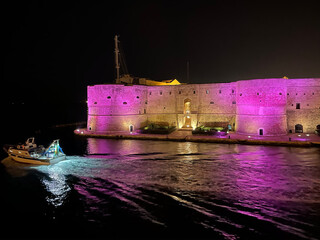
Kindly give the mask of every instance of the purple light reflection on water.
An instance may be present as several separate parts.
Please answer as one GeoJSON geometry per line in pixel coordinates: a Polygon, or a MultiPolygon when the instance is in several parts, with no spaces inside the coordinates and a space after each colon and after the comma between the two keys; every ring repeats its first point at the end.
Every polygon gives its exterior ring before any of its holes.
{"type": "MultiPolygon", "coordinates": [[[[63,202],[59,201],[58,207],[68,202],[68,197],[73,191],[77,192],[79,200],[84,207],[83,218],[100,226],[111,226],[115,229],[127,229],[132,226],[139,232],[147,226],[155,229],[156,233],[167,232],[173,234],[185,232],[185,236],[208,234],[219,239],[257,239],[263,235],[280,236],[287,239],[294,238],[311,238],[317,236],[315,221],[319,216],[320,198],[320,164],[317,159],[320,155],[319,148],[294,148],[239,145],[214,144],[183,142],[89,139],[87,143],[87,157],[69,156],[67,161],[55,165],[61,170],[69,190],[69,194],[61,195],[63,202]],[[73,176],[71,183],[66,176],[73,176]]],[[[47,190],[55,193],[53,183],[47,190]]],[[[39,171],[47,172],[44,167],[38,167],[39,171]]]]}
{"type": "MultiPolygon", "coordinates": [[[[269,193],[273,193],[272,197],[286,199],[290,198],[290,192],[296,193],[301,188],[312,188],[314,181],[309,181],[309,177],[305,174],[299,177],[300,170],[306,170],[310,171],[310,164],[315,167],[319,167],[318,162],[314,159],[307,159],[308,153],[312,153],[316,150],[293,148],[237,145],[202,144],[187,142],[177,143],[153,141],[135,141],[127,140],[121,141],[102,139],[88,139],[88,154],[94,154],[94,157],[109,158],[117,158],[119,163],[118,167],[126,168],[124,161],[133,169],[126,174],[136,171],[136,178],[128,178],[127,181],[131,182],[145,180],[142,176],[148,176],[148,180],[153,180],[161,174],[179,179],[179,185],[188,184],[184,187],[195,187],[197,183],[201,187],[213,187],[215,179],[226,187],[227,182],[239,195],[252,196],[259,198],[263,196],[267,198],[269,193]],[[196,176],[195,185],[189,185],[190,176],[196,176]],[[213,185],[203,186],[202,180],[209,181],[213,185]]],[[[174,182],[164,182],[167,184],[174,184],[174,182]]],[[[224,189],[217,188],[218,193],[224,189]]]]}

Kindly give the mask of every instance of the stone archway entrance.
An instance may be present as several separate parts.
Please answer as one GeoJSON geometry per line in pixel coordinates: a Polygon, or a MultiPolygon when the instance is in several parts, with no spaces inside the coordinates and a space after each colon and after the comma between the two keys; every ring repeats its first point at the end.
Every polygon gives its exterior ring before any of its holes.
{"type": "Polygon", "coordinates": [[[183,128],[192,128],[191,123],[191,100],[189,99],[185,99],[184,102],[184,123],[183,128]]]}
{"type": "Polygon", "coordinates": [[[295,133],[303,133],[303,126],[300,124],[296,124],[295,127],[295,133]]]}

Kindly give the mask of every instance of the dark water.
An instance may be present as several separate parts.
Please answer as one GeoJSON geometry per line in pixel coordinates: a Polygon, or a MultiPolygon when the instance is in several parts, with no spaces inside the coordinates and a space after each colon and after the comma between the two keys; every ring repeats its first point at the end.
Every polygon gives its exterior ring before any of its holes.
{"type": "Polygon", "coordinates": [[[38,133],[38,139],[43,143],[57,137],[61,138],[61,145],[68,155],[67,160],[51,166],[31,166],[16,163],[2,155],[3,162],[0,166],[1,216],[0,238],[94,238],[115,239],[120,238],[177,239],[320,239],[320,148],[295,148],[175,142],[124,140],[90,139],[74,137],[70,128],[38,133]]]}

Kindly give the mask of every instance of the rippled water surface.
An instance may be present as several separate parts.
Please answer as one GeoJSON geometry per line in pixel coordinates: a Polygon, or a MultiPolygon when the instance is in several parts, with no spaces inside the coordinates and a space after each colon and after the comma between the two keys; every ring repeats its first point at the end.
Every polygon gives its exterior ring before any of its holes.
{"type": "Polygon", "coordinates": [[[3,225],[2,234],[8,237],[55,238],[96,238],[168,238],[253,239],[319,239],[320,197],[320,148],[295,148],[175,142],[95,139],[80,139],[72,137],[60,140],[63,148],[68,155],[67,160],[51,166],[32,166],[19,164],[5,157],[0,168],[1,178],[1,218],[3,225]]]}

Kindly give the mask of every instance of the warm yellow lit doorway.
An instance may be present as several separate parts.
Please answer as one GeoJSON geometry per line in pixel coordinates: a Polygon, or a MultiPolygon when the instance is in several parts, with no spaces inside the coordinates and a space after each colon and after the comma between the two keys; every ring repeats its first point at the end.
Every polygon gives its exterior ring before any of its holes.
{"type": "Polygon", "coordinates": [[[184,119],[184,123],[183,128],[192,128],[191,123],[191,100],[189,99],[185,99],[184,102],[184,113],[185,115],[184,119]]]}

